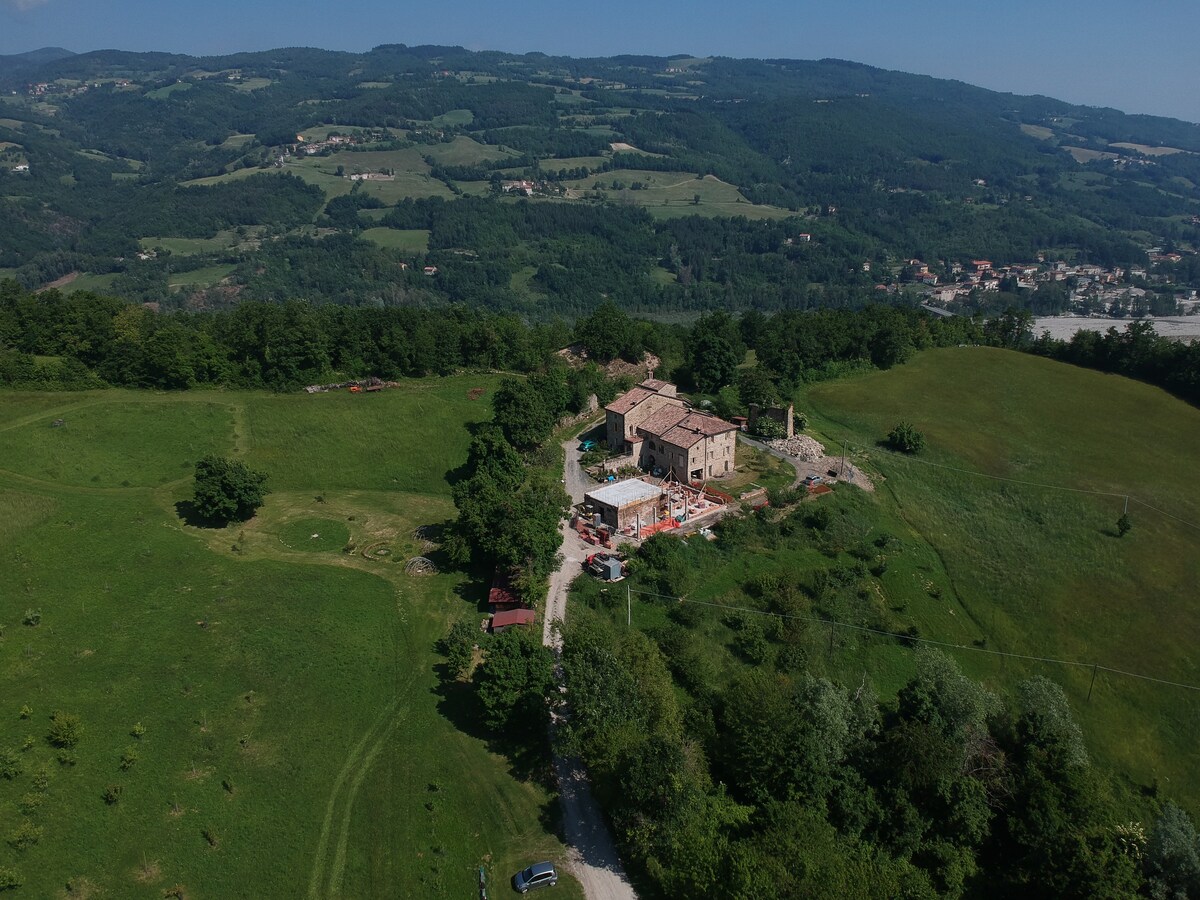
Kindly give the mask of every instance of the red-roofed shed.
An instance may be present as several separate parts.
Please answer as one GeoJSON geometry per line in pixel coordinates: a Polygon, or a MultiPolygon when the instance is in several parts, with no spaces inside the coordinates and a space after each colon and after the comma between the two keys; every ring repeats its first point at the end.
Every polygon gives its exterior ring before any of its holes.
{"type": "Polygon", "coordinates": [[[519,608],[498,612],[492,616],[491,631],[495,633],[500,633],[511,627],[532,625],[536,617],[535,610],[519,608]]]}
{"type": "Polygon", "coordinates": [[[513,591],[508,576],[498,572],[495,577],[488,596],[489,610],[494,613],[503,610],[511,609],[522,605],[520,600],[513,591]]]}

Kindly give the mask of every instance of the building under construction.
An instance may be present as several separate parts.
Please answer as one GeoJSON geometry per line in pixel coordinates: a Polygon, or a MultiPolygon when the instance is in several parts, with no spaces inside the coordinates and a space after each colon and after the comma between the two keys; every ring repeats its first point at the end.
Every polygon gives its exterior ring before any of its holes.
{"type": "Polygon", "coordinates": [[[705,515],[724,505],[725,497],[703,487],[697,487],[671,479],[656,481],[636,478],[607,485],[586,493],[581,515],[595,526],[603,526],[616,534],[642,539],[658,531],[677,528],[697,517],[705,515]]]}

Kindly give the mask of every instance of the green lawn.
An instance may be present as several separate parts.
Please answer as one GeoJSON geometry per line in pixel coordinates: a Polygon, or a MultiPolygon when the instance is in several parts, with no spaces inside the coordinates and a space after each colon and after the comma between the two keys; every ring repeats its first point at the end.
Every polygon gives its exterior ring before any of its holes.
{"type": "MultiPolygon", "coordinates": [[[[0,750],[17,752],[19,775],[0,781],[0,866],[18,869],[26,885],[13,896],[98,896],[158,898],[177,884],[191,897],[474,897],[477,866],[486,865],[495,896],[519,867],[537,858],[564,859],[563,847],[544,824],[555,815],[541,772],[493,753],[459,692],[442,688],[434,646],[452,619],[477,615],[462,574],[407,577],[402,562],[420,550],[412,531],[451,515],[446,472],[466,458],[466,420],[488,416],[488,399],[468,400],[471,387],[494,388],[494,378],[419,381],[372,396],[219,392],[175,395],[115,391],[74,394],[0,393],[0,750]],[[189,496],[191,464],[208,450],[241,454],[270,475],[273,492],[253,521],[216,530],[187,525],[175,505],[189,496]],[[50,715],[57,709],[80,717],[83,735],[71,751],[56,750],[46,739],[50,715]],[[20,852],[6,840],[27,821],[40,839],[20,852]],[[368,557],[356,549],[382,546],[392,553],[368,557]],[[41,614],[38,625],[22,625],[29,611],[41,614]]],[[[554,895],[579,899],[579,887],[568,877],[554,895]]]]}

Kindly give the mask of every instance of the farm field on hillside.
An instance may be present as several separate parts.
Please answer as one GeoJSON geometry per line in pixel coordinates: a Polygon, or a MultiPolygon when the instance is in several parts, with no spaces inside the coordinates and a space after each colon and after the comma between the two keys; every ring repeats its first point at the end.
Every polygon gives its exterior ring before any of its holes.
{"type": "Polygon", "coordinates": [[[564,183],[568,187],[579,192],[592,191],[598,182],[609,197],[642,206],[655,216],[697,215],[724,216],[740,215],[749,218],[781,218],[793,214],[785,210],[753,204],[742,196],[738,188],[709,175],[698,179],[694,173],[682,172],[662,172],[643,170],[619,169],[564,183]],[[645,187],[636,191],[629,188],[635,182],[641,182],[645,187]],[[614,181],[624,185],[624,189],[612,189],[614,181]]]}
{"type": "MultiPolygon", "coordinates": [[[[1200,437],[1200,412],[1157,389],[1132,381],[1003,350],[961,348],[925,352],[905,366],[810,388],[806,405],[816,429],[835,441],[850,440],[857,456],[882,472],[881,495],[942,560],[954,594],[986,648],[1108,666],[1173,681],[1200,684],[1200,668],[1192,647],[1200,622],[1193,589],[1200,580],[1200,555],[1196,551],[1200,516],[1200,489],[1191,474],[1200,437]],[[898,420],[909,420],[927,435],[927,450],[912,460],[875,447],[898,420]],[[1129,494],[1133,531],[1118,539],[1115,525],[1129,494]],[[1011,480],[981,477],[954,469],[985,473],[1011,480]]],[[[1091,668],[1047,666],[963,653],[961,663],[979,676],[1007,682],[1015,673],[1039,671],[1063,683],[1096,753],[1140,785],[1170,784],[1170,793],[1194,803],[1200,796],[1190,765],[1200,693],[1100,672],[1088,703],[1091,668]]],[[[922,621],[922,636],[947,639],[922,621]]]]}
{"type": "MultiPolygon", "coordinates": [[[[411,578],[404,561],[424,550],[412,533],[452,516],[446,472],[466,459],[466,422],[486,418],[495,378],[419,380],[377,395],[222,392],[167,395],[127,391],[0,395],[0,753],[14,752],[17,775],[0,781],[0,833],[34,836],[22,850],[0,844],[0,866],[18,869],[26,884],[14,896],[53,896],[69,883],[83,894],[157,899],[178,884],[188,896],[326,897],[377,896],[459,897],[474,894],[477,867],[486,865],[493,890],[534,858],[563,859],[563,848],[544,825],[554,817],[540,771],[520,768],[492,752],[459,699],[443,692],[435,645],[453,619],[474,616],[478,588],[457,572],[411,578]],[[208,451],[238,455],[270,475],[272,492],[254,520],[222,529],[194,528],[180,514],[196,458],[208,451]],[[53,747],[46,737],[55,711],[77,716],[82,728],[74,747],[53,747]]],[[[578,885],[564,877],[555,896],[579,898],[578,885]]]]}

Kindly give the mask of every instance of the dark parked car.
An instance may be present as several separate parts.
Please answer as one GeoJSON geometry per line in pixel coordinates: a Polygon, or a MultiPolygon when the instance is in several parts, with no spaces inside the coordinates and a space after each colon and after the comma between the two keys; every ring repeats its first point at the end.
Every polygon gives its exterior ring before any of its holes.
{"type": "Polygon", "coordinates": [[[513,883],[516,890],[523,894],[533,888],[551,886],[557,884],[557,873],[552,863],[546,861],[533,864],[514,876],[513,883]]]}

